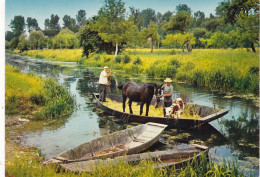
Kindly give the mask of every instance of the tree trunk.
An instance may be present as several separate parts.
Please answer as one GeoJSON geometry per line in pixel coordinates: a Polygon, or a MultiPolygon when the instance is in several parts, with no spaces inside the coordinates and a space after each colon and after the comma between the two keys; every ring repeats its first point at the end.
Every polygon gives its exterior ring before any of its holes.
{"type": "Polygon", "coordinates": [[[184,53],[184,46],[185,42],[182,46],[182,57],[184,53]]]}
{"type": "Polygon", "coordinates": [[[253,52],[256,52],[256,50],[254,46],[254,42],[251,42],[251,47],[253,52]]]}
{"type": "Polygon", "coordinates": [[[187,48],[188,52],[192,52],[192,46],[190,42],[187,42],[187,48]]]}
{"type": "Polygon", "coordinates": [[[116,43],[116,46],[115,55],[114,55],[111,67],[111,71],[112,70],[114,61],[117,55],[118,51],[118,43],[116,43]]]}
{"type": "Polygon", "coordinates": [[[152,43],[151,54],[153,51],[153,43],[154,39],[152,37],[152,43]]]}

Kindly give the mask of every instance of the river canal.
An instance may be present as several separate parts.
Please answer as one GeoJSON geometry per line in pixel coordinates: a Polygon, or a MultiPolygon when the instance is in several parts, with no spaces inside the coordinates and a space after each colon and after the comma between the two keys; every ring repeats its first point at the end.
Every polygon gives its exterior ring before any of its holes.
{"type": "MultiPolygon", "coordinates": [[[[98,91],[98,87],[97,83],[99,75],[102,69],[85,67],[72,62],[55,62],[29,57],[10,54],[6,54],[6,63],[13,66],[20,68],[22,72],[34,72],[44,77],[52,77],[65,86],[74,96],[76,100],[77,108],[71,115],[62,118],[58,120],[45,122],[39,121],[35,122],[31,122],[17,129],[23,135],[22,144],[24,145],[37,146],[41,151],[47,160],[48,159],[85,142],[106,134],[119,130],[124,129],[130,125],[130,123],[119,124],[115,121],[114,117],[106,115],[103,111],[97,108],[91,94],[98,91]]],[[[199,131],[189,131],[173,129],[169,129],[165,131],[156,146],[149,150],[160,150],[177,148],[178,149],[188,146],[189,143],[203,143],[209,147],[210,156],[211,160],[218,161],[222,161],[224,157],[227,160],[231,159],[236,161],[241,169],[247,174],[251,173],[259,177],[259,109],[255,106],[253,102],[243,99],[235,98],[231,99],[225,98],[220,94],[216,93],[212,93],[204,89],[185,85],[173,84],[174,90],[173,98],[180,97],[186,101],[202,105],[223,108],[229,110],[228,114],[214,121],[210,122],[210,124],[199,131]]],[[[119,71],[113,71],[112,84],[110,92],[119,94],[122,92],[116,89],[116,84],[121,84],[130,81],[134,81],[138,83],[151,82],[163,83],[163,80],[156,80],[147,77],[123,73],[119,71]]]]}

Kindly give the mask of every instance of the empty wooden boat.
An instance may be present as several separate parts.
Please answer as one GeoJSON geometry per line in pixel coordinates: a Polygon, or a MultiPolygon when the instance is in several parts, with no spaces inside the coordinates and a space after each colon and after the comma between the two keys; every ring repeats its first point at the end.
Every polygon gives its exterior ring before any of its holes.
{"type": "Polygon", "coordinates": [[[101,159],[95,160],[93,160],[77,162],[66,164],[61,164],[61,169],[65,171],[78,172],[92,172],[98,167],[107,165],[111,165],[121,163],[127,163],[133,165],[139,164],[142,160],[151,160],[155,162],[155,168],[160,168],[164,167],[171,168],[176,167],[174,168],[179,168],[195,159],[195,157],[198,161],[204,152],[204,154],[207,159],[208,155],[208,148],[205,146],[197,145],[193,144],[194,147],[183,149],[174,150],[160,151],[143,153],[123,156],[117,157],[113,159],[99,160],[101,159]]]}
{"type": "MultiPolygon", "coordinates": [[[[124,122],[138,122],[142,123],[151,122],[166,124],[170,127],[174,128],[187,129],[199,129],[204,125],[227,114],[229,110],[222,109],[218,109],[206,106],[199,105],[195,104],[191,104],[192,108],[193,106],[196,113],[196,114],[200,116],[200,118],[187,118],[183,117],[177,118],[160,117],[150,116],[146,116],[134,114],[131,114],[127,112],[123,112],[118,110],[116,110],[104,105],[103,103],[99,101],[99,94],[97,93],[93,93],[93,95],[96,101],[98,107],[99,107],[104,111],[109,114],[115,116],[120,119],[117,119],[124,122]]],[[[122,96],[120,95],[115,95],[111,94],[107,96],[110,99],[117,102],[122,103],[122,96]]],[[[153,100],[151,104],[155,104],[155,100],[153,100]]],[[[162,106],[162,103],[158,104],[162,106]]],[[[185,106],[186,110],[187,106],[185,106]]]]}
{"type": "Polygon", "coordinates": [[[100,158],[104,159],[109,157],[110,158],[126,154],[132,154],[140,152],[150,147],[158,141],[161,134],[167,126],[163,124],[153,123],[148,123],[136,126],[123,130],[112,133],[98,138],[80,145],[70,150],[63,153],[56,157],[54,157],[48,161],[43,164],[57,163],[59,164],[64,163],[68,163],[100,158]]]}

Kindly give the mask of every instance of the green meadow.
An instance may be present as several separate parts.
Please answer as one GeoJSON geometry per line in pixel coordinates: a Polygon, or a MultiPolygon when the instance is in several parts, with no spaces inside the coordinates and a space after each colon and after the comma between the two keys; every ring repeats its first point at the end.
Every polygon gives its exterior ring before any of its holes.
{"type": "MultiPolygon", "coordinates": [[[[109,55],[104,53],[98,54],[91,54],[88,59],[81,57],[82,51],[81,49],[45,49],[43,50],[31,50],[23,52],[22,55],[24,55],[58,61],[71,61],[88,66],[101,67],[106,65],[117,70],[122,70],[126,72],[145,75],[156,78],[164,78],[169,77],[179,82],[184,82],[194,86],[205,87],[212,91],[243,93],[252,93],[257,95],[259,86],[258,79],[259,68],[258,64],[259,54],[258,52],[254,53],[249,51],[246,49],[193,49],[191,53],[187,52],[182,55],[181,53],[181,49],[155,49],[152,54],[149,49],[126,49],[122,52],[113,60],[113,55],[109,55]]],[[[19,51],[15,49],[14,53],[19,53],[19,51]]]]}

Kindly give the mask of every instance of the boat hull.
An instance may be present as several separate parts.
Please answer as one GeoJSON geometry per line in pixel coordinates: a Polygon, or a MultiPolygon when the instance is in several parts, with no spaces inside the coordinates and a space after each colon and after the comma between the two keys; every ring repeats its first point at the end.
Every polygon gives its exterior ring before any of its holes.
{"type": "Polygon", "coordinates": [[[90,141],[82,144],[55,157],[44,163],[47,164],[56,164],[69,163],[89,160],[96,159],[101,159],[112,158],[123,155],[130,154],[138,153],[150,147],[154,144],[159,141],[159,137],[167,126],[167,125],[150,122],[136,126],[123,130],[119,131],[106,135],[100,137],[90,141]]]}
{"type": "Polygon", "coordinates": [[[62,164],[61,167],[63,171],[78,172],[93,172],[99,166],[111,165],[120,163],[137,164],[144,160],[151,160],[155,162],[155,168],[166,168],[170,169],[175,168],[180,168],[184,166],[185,164],[189,163],[194,159],[198,160],[202,157],[203,153],[207,159],[208,157],[208,148],[204,146],[196,145],[197,147],[193,148],[182,149],[176,150],[169,150],[163,151],[149,152],[137,154],[127,155],[119,157],[113,158],[115,159],[99,160],[92,160],[72,163],[66,164],[62,164]],[[203,149],[199,148],[198,147],[203,147],[203,149]]]}
{"type": "MultiPolygon", "coordinates": [[[[98,100],[99,94],[93,94],[93,95],[95,99],[97,106],[110,115],[116,116],[120,121],[125,122],[136,122],[143,123],[152,122],[165,124],[172,128],[185,129],[199,129],[204,125],[225,115],[228,113],[228,110],[221,110],[217,112],[203,117],[199,119],[181,118],[172,118],[160,117],[146,116],[127,113],[112,109],[102,104],[103,103],[98,100]]],[[[108,95],[110,98],[119,100],[121,99],[119,95],[108,95]]],[[[203,106],[201,106],[201,109],[206,109],[209,107],[203,106]]]]}

